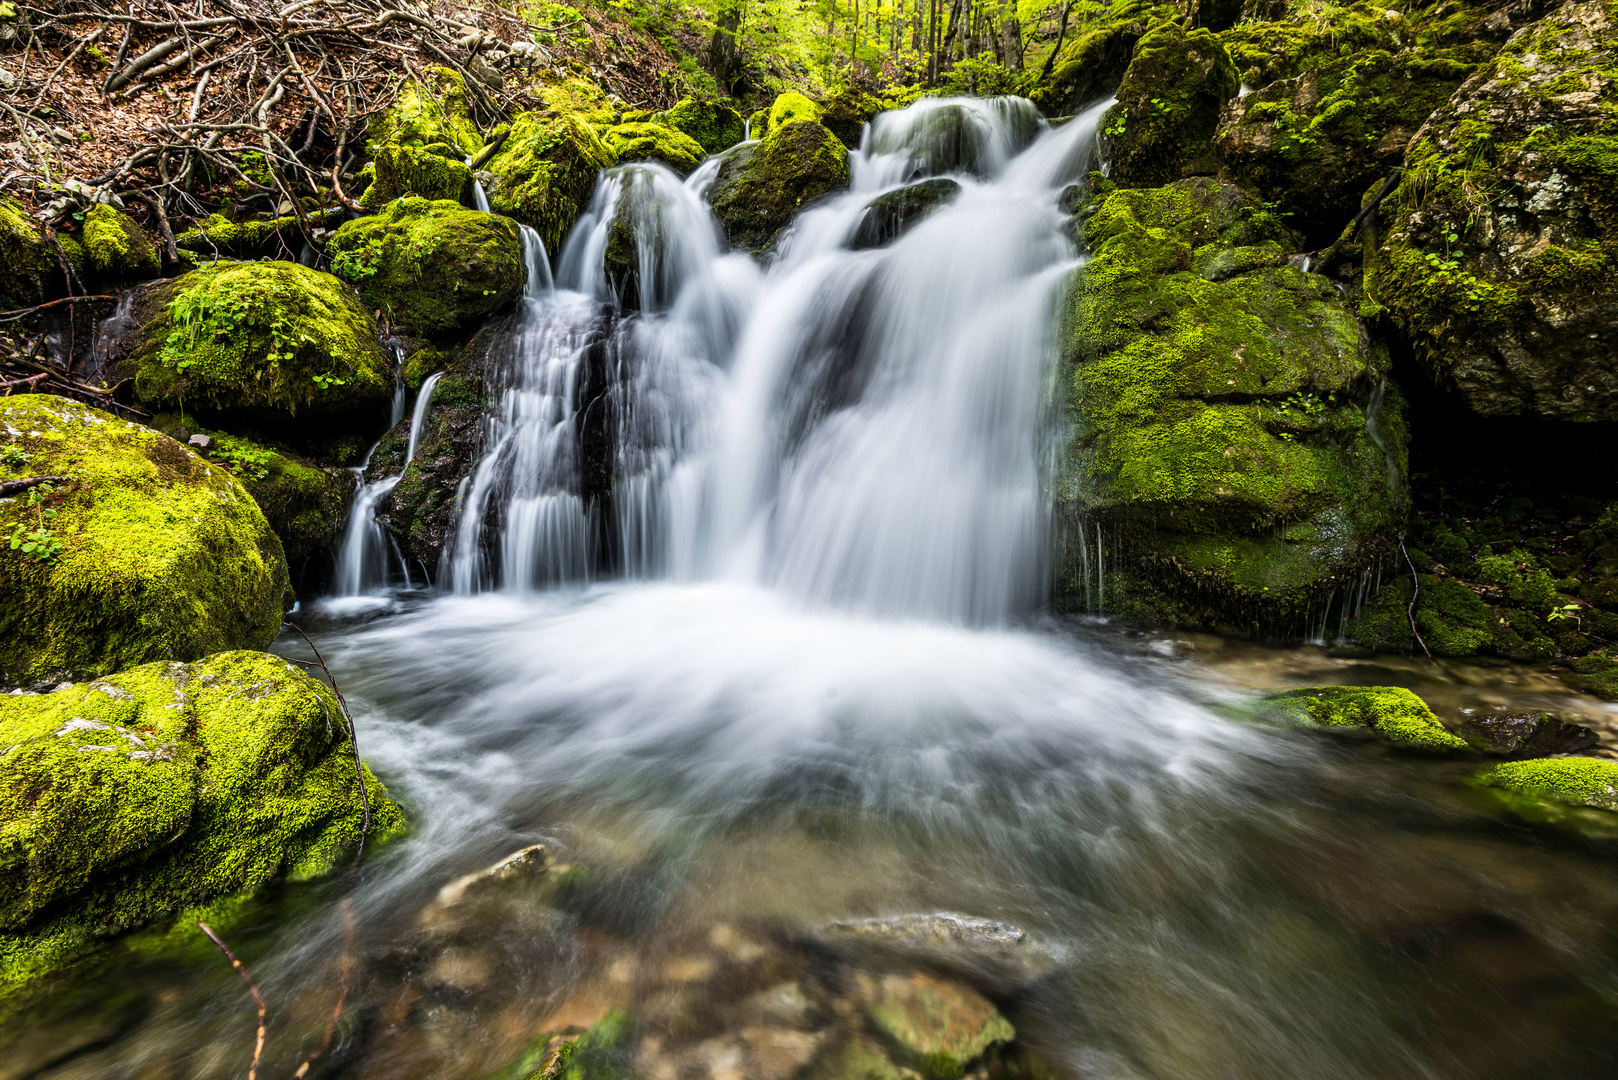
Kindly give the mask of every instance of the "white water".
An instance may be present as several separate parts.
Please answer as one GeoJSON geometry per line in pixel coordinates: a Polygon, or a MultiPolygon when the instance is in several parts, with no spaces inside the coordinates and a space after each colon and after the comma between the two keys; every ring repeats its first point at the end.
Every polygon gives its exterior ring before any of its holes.
{"type": "Polygon", "coordinates": [[[412,415],[405,464],[406,469],[416,455],[425,426],[425,421],[431,407],[432,394],[444,372],[435,372],[424,381],[419,391],[415,408],[412,415]]]}
{"type": "Polygon", "coordinates": [[[1026,101],[930,101],[875,120],[852,159],[853,189],[802,213],[766,272],[742,254],[725,253],[700,193],[713,179],[712,160],[683,184],[658,165],[609,170],[560,256],[556,293],[527,304],[511,335],[490,449],[473,474],[456,543],[446,554],[441,581],[463,595],[496,587],[517,591],[614,575],[751,582],[808,602],[979,624],[1020,616],[1042,602],[1047,540],[1054,310],[1078,258],[1064,234],[1056,197],[1092,165],[1100,107],[1058,130],[1048,132],[1026,101]],[[852,252],[846,246],[872,197],[947,167],[963,186],[960,195],[884,250],[852,252]],[[615,215],[627,217],[635,242],[632,279],[613,280],[605,265],[615,215]],[[639,316],[610,318],[634,299],[639,316]]]}

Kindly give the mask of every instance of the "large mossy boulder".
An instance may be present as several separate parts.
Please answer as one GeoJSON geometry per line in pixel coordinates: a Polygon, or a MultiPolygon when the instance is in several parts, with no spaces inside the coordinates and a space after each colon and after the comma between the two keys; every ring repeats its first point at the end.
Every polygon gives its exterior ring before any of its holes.
{"type": "Polygon", "coordinates": [[[361,195],[362,204],[376,209],[404,195],[460,201],[469,187],[473,176],[464,159],[480,150],[485,141],[472,118],[466,86],[458,74],[446,68],[431,68],[425,73],[426,84],[412,78],[402,84],[394,104],[371,125],[367,146],[373,160],[374,176],[370,185],[361,195]]]}
{"type": "Polygon", "coordinates": [[[549,252],[558,252],[573,225],[588,206],[600,171],[616,164],[617,159],[585,114],[553,108],[521,113],[514,119],[507,140],[485,166],[490,176],[487,193],[492,209],[535,228],[549,252]]]}
{"type": "Polygon", "coordinates": [[[21,395],[0,400],[0,478],[62,477],[0,500],[0,529],[9,540],[38,538],[33,548],[0,546],[0,677],[9,682],[52,680],[113,671],[161,659],[188,660],[222,650],[265,646],[277,633],[288,592],[288,572],[281,545],[256,503],[229,472],[206,462],[164,434],[65,399],[44,395],[21,395]]]}
{"type": "Polygon", "coordinates": [[[0,199],[0,310],[13,310],[38,305],[47,299],[53,288],[61,284],[61,272],[58,261],[50,243],[18,204],[8,199],[0,199]]]}
{"type": "Polygon", "coordinates": [[[1607,3],[1572,3],[1513,36],[1494,61],[1471,77],[1416,135],[1407,154],[1403,181],[1386,206],[1382,237],[1367,261],[1366,295],[1385,308],[1413,343],[1419,364],[1482,416],[1514,415],[1588,422],[1618,420],[1618,213],[1618,22],[1607,3]]]}
{"type": "MultiPolygon", "coordinates": [[[[7,996],[112,936],[216,898],[251,893],[280,877],[316,878],[346,864],[359,842],[363,815],[360,784],[346,723],[331,690],[289,662],[265,653],[236,650],[190,664],[163,660],[43,695],[0,695],[0,928],[0,996],[7,996]]],[[[370,840],[374,843],[402,830],[404,817],[367,768],[363,777],[370,804],[370,840]]]]}
{"type": "Polygon", "coordinates": [[[348,470],[321,467],[291,452],[223,432],[198,432],[212,439],[205,452],[209,460],[233,473],[257,503],[282,544],[287,560],[292,564],[334,544],[342,534],[356,487],[355,477],[348,470]]]}
{"type": "Polygon", "coordinates": [[[668,125],[651,122],[630,122],[601,129],[601,139],[620,163],[654,161],[665,165],[683,177],[694,170],[706,154],[703,146],[680,130],[668,125]]]}
{"type": "Polygon", "coordinates": [[[850,181],[846,147],[832,132],[814,120],[772,124],[769,134],[757,143],[742,146],[725,159],[707,196],[728,242],[735,248],[755,252],[768,250],[801,209],[822,197],[846,189],[850,181]]]}
{"type": "Polygon", "coordinates": [[[844,88],[821,103],[820,122],[831,131],[851,150],[859,149],[866,124],[888,107],[881,100],[855,87],[844,88]]]}
{"type": "Polygon", "coordinates": [[[1102,27],[1083,34],[1066,47],[1053,65],[1051,73],[1027,95],[1047,116],[1070,116],[1111,96],[1119,86],[1144,28],[1136,23],[1126,22],[1102,27]]]}
{"type": "Polygon", "coordinates": [[[1401,165],[1406,144],[1428,118],[1492,50],[1469,44],[1414,46],[1413,29],[1400,14],[1355,6],[1325,11],[1322,21],[1246,22],[1222,37],[1252,92],[1230,102],[1214,141],[1220,157],[1238,179],[1286,212],[1314,250],[1328,246],[1359,210],[1365,191],[1401,165]]]}
{"type": "Polygon", "coordinates": [[[1068,379],[1069,443],[1057,494],[1064,546],[1058,565],[1058,597],[1073,605],[1099,590],[1109,611],[1249,633],[1297,633],[1303,612],[1383,558],[1406,513],[1405,442],[1398,395],[1383,388],[1389,362],[1385,351],[1372,344],[1330,281],[1290,266],[1285,255],[1294,239],[1245,192],[1210,178],[1190,178],[1159,189],[1116,189],[1095,198],[1084,232],[1093,259],[1075,275],[1065,323],[1063,356],[1068,379]],[[1107,579],[1097,582],[1093,543],[1101,535],[1107,579]]]}
{"type": "Polygon", "coordinates": [[[1524,810],[1526,801],[1549,801],[1569,806],[1618,811],[1618,760],[1573,756],[1503,763],[1480,770],[1473,780],[1479,785],[1506,793],[1508,804],[1524,810]]]}
{"type": "Polygon", "coordinates": [[[705,154],[719,153],[740,142],[744,133],[744,118],[728,105],[685,98],[655,119],[682,132],[701,146],[705,154]]]}
{"type": "Polygon", "coordinates": [[[373,435],[385,427],[394,379],[372,316],[347,284],[331,275],[288,262],[215,263],[147,290],[139,302],[140,326],[117,373],[133,378],[136,399],[154,412],[178,410],[226,430],[265,431],[296,446],[314,445],[340,435],[373,435]]]}
{"type": "Polygon", "coordinates": [[[1144,187],[1163,185],[1187,175],[1211,174],[1219,170],[1211,145],[1225,104],[1237,95],[1241,78],[1220,39],[1206,29],[1185,30],[1175,21],[1156,25],[1139,39],[1116,93],[1118,101],[1107,113],[1102,128],[1109,147],[1110,177],[1119,186],[1144,187]]]}
{"type": "Polygon", "coordinates": [[[522,292],[525,276],[518,225],[508,218],[467,209],[456,202],[407,197],[389,204],[380,214],[354,219],[340,227],[327,246],[334,274],[354,284],[367,306],[384,313],[392,326],[425,335],[452,332],[481,319],[511,303],[522,292]]]}
{"type": "Polygon", "coordinates": [[[126,214],[109,204],[97,204],[86,213],[83,228],[82,241],[90,271],[99,282],[106,283],[142,280],[157,276],[161,269],[157,251],[143,230],[126,214]]]}

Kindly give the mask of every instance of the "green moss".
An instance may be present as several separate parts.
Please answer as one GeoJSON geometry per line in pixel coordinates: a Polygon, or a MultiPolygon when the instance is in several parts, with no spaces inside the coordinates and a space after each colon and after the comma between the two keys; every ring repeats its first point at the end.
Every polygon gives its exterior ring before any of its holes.
{"type": "Polygon", "coordinates": [[[705,155],[703,146],[677,128],[659,123],[635,122],[604,128],[600,133],[603,142],[621,163],[650,160],[660,162],[683,176],[695,169],[705,155]]]}
{"type": "Polygon", "coordinates": [[[743,117],[728,105],[685,98],[664,113],[651,117],[682,132],[701,146],[706,154],[718,153],[742,141],[744,126],[743,117]]]}
{"type": "MultiPolygon", "coordinates": [[[[25,467],[7,466],[12,475],[67,475],[42,505],[56,512],[48,527],[61,539],[61,551],[50,561],[28,560],[15,551],[0,552],[0,670],[7,679],[49,679],[106,672],[161,659],[191,659],[211,652],[267,644],[277,633],[289,576],[281,546],[256,504],[226,470],[211,466],[166,436],[79,404],[44,394],[0,398],[0,416],[11,446],[31,456],[25,467]]],[[[0,501],[0,529],[9,536],[18,525],[32,525],[39,509],[18,498],[0,501]]]]}
{"type": "Polygon", "coordinates": [[[90,209],[84,219],[83,242],[91,269],[100,280],[108,282],[145,279],[157,276],[161,269],[157,251],[138,225],[126,215],[109,204],[98,204],[90,209]]]}
{"type": "MultiPolygon", "coordinates": [[[[287,255],[297,252],[304,242],[301,223],[296,216],[236,221],[221,213],[213,213],[197,226],[176,236],[176,244],[181,250],[211,257],[255,258],[264,255],[287,255]]],[[[348,215],[346,209],[312,210],[307,215],[314,227],[335,225],[348,215]]]]}
{"type": "Polygon", "coordinates": [[[818,122],[822,114],[821,108],[813,101],[801,94],[791,91],[778,95],[769,110],[769,130],[777,130],[788,124],[802,122],[818,122]]]}
{"type": "Polygon", "coordinates": [[[1104,118],[1103,131],[1110,144],[1111,180],[1123,187],[1150,187],[1172,182],[1189,169],[1211,173],[1212,141],[1223,106],[1237,94],[1240,77],[1219,39],[1207,30],[1185,30],[1176,22],[1158,24],[1139,39],[1116,94],[1118,101],[1104,118]]]}
{"type": "MultiPolygon", "coordinates": [[[[0,697],[0,742],[7,746],[0,787],[0,995],[12,991],[107,937],[184,907],[232,893],[250,893],[280,876],[315,877],[339,867],[358,839],[362,812],[345,724],[331,691],[282,658],[254,652],[227,652],[193,664],[156,662],[46,695],[0,697]]],[[[402,830],[403,815],[367,771],[374,841],[402,830]]]]}
{"type": "Polygon", "coordinates": [[[345,472],[323,469],[296,455],[224,432],[200,431],[215,440],[205,453],[210,460],[233,473],[259,506],[281,542],[288,560],[299,560],[334,544],[343,531],[354,486],[353,476],[345,472]]]}
{"type": "Polygon", "coordinates": [[[448,357],[433,346],[424,346],[409,354],[404,363],[403,374],[406,385],[412,390],[419,390],[424,380],[434,372],[443,370],[448,362],[448,357]]]}
{"type": "Polygon", "coordinates": [[[1275,695],[1266,701],[1275,708],[1265,718],[1329,727],[1352,727],[1368,729],[1394,743],[1429,750],[1464,750],[1468,747],[1464,740],[1445,729],[1425,703],[1414,693],[1399,687],[1334,686],[1299,689],[1275,695]]]}
{"type": "Polygon", "coordinates": [[[369,148],[374,157],[387,143],[418,148],[439,144],[454,148],[462,156],[474,154],[483,146],[484,139],[472,117],[465,85],[458,74],[447,68],[436,67],[427,70],[425,83],[411,78],[403,83],[392,107],[372,123],[369,133],[369,148]]]}
{"type": "Polygon", "coordinates": [[[1474,781],[1480,785],[1497,788],[1536,799],[1546,799],[1570,805],[1618,811],[1618,761],[1583,757],[1569,757],[1510,762],[1488,767],[1475,775],[1474,781]]]}
{"type": "Polygon", "coordinates": [[[337,278],[290,262],[219,263],[196,270],[154,291],[152,302],[164,305],[141,329],[142,341],[123,364],[123,373],[134,376],[137,399],[160,410],[178,407],[229,428],[297,433],[296,423],[306,420],[370,430],[381,427],[391,395],[392,375],[372,318],[347,285],[337,278]]]}
{"type": "Polygon", "coordinates": [[[624,1012],[614,1010],[583,1033],[572,1031],[542,1034],[521,1054],[508,1065],[490,1076],[490,1080],[626,1080],[634,1075],[630,1062],[632,1025],[624,1012]]]}
{"type": "MultiPolygon", "coordinates": [[[[1415,611],[1416,625],[1428,649],[1436,655],[1461,657],[1494,651],[1499,639],[1499,621],[1484,601],[1461,582],[1421,574],[1421,590],[1415,611]]],[[[1351,629],[1351,637],[1360,644],[1388,651],[1410,651],[1417,648],[1410,629],[1409,603],[1414,588],[1408,578],[1401,577],[1383,587],[1351,629]]]]}
{"type": "Polygon", "coordinates": [[[548,111],[520,113],[513,122],[510,136],[485,167],[493,178],[487,189],[492,209],[532,226],[540,235],[548,251],[558,251],[570,228],[588,205],[600,170],[616,164],[616,157],[599,136],[584,113],[548,111]]]}
{"type": "Polygon", "coordinates": [[[367,306],[385,313],[391,324],[428,335],[459,329],[509,304],[523,290],[524,272],[518,226],[510,219],[466,209],[455,202],[406,197],[389,204],[380,214],[351,220],[338,229],[326,248],[334,274],[355,284],[367,306]]]}
{"type": "Polygon", "coordinates": [[[1113,532],[1128,560],[1169,590],[1191,590],[1249,631],[1284,609],[1299,611],[1376,560],[1405,511],[1403,426],[1397,396],[1369,394],[1387,370],[1387,356],[1370,344],[1331,283],[1283,264],[1282,253],[1291,244],[1283,228],[1238,188],[1209,179],[1187,179],[1160,189],[1115,189],[1100,197],[1085,228],[1093,258],[1074,280],[1064,330],[1064,355],[1072,381],[1070,441],[1059,500],[1113,532]]]}
{"type": "Polygon", "coordinates": [[[769,125],[769,111],[766,107],[752,113],[748,120],[748,133],[752,140],[760,140],[768,133],[769,125]]]}
{"type": "Polygon", "coordinates": [[[431,200],[460,200],[472,182],[471,169],[462,161],[428,149],[390,142],[378,147],[374,160],[374,180],[359,200],[367,209],[374,209],[402,196],[412,195],[431,200]]]}
{"type": "Polygon", "coordinates": [[[830,131],[818,123],[801,121],[771,126],[769,135],[755,145],[744,147],[726,159],[707,196],[732,247],[759,252],[769,247],[802,207],[827,194],[846,188],[850,180],[846,148],[830,131]]]}
{"type": "Polygon", "coordinates": [[[60,282],[60,270],[50,244],[20,205],[9,199],[0,198],[0,310],[11,310],[38,305],[46,299],[55,282],[60,282]]]}
{"type": "Polygon", "coordinates": [[[1100,27],[1085,33],[1070,41],[1047,79],[1029,93],[1030,99],[1048,116],[1072,115],[1108,96],[1120,82],[1143,30],[1138,23],[1127,22],[1100,27]]]}
{"type": "Polygon", "coordinates": [[[862,138],[865,125],[887,107],[886,102],[856,87],[846,87],[821,103],[820,122],[843,142],[850,150],[858,149],[862,138]]]}

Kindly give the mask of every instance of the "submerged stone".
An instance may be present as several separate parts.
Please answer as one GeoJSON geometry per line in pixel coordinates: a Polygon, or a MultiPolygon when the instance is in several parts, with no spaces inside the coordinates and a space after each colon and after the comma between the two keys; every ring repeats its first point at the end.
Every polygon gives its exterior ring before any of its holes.
{"type": "Polygon", "coordinates": [[[518,226],[510,219],[466,209],[456,202],[409,197],[392,202],[378,215],[353,219],[338,229],[327,248],[334,274],[354,284],[369,307],[384,312],[392,325],[427,335],[450,332],[471,324],[510,304],[522,292],[525,276],[518,226]]]}
{"type": "Polygon", "coordinates": [[[868,204],[849,246],[851,250],[862,250],[884,246],[902,236],[932,212],[959,194],[960,184],[947,178],[933,178],[879,196],[868,204]]]}
{"type": "Polygon", "coordinates": [[[5,479],[51,476],[62,478],[0,500],[0,531],[20,545],[0,550],[0,675],[7,681],[62,679],[122,669],[160,659],[188,660],[221,650],[263,646],[275,638],[288,592],[288,572],[281,544],[251,496],[233,476],[165,435],[81,404],[48,395],[21,395],[0,399],[0,439],[5,451],[0,473],[5,479]]]}
{"type": "Polygon", "coordinates": [[[966,987],[921,972],[908,975],[891,974],[870,981],[867,1014],[880,1037],[892,1047],[900,1062],[935,1080],[957,1080],[994,1047],[1009,1043],[1017,1036],[1014,1028],[985,997],[966,987]]]}
{"type": "MultiPolygon", "coordinates": [[[[339,705],[327,687],[280,657],[255,652],[226,652],[193,664],[160,661],[44,695],[0,695],[0,743],[6,746],[0,776],[0,994],[10,993],[77,958],[111,935],[227,894],[249,894],[281,876],[316,877],[343,865],[359,840],[363,813],[352,751],[339,705]]],[[[366,769],[373,844],[401,831],[404,816],[366,769]]]]}
{"type": "Polygon", "coordinates": [[[1256,717],[1270,721],[1327,727],[1346,727],[1367,729],[1393,743],[1428,750],[1464,750],[1468,743],[1445,728],[1422,699],[1410,691],[1399,687],[1332,686],[1297,689],[1272,696],[1260,704],[1256,717]]]}

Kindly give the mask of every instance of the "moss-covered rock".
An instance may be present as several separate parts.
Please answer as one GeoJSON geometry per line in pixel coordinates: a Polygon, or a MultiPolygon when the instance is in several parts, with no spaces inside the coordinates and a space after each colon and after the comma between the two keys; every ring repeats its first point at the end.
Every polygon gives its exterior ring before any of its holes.
{"type": "Polygon", "coordinates": [[[1149,187],[1168,183],[1183,176],[1217,172],[1211,141],[1226,103],[1237,95],[1241,78],[1220,40],[1208,30],[1184,30],[1178,23],[1166,22],[1151,28],[1137,43],[1116,95],[1119,101],[1107,112],[1102,129],[1109,146],[1110,178],[1120,186],[1149,187]]]}
{"type": "Polygon", "coordinates": [[[770,107],[768,127],[770,131],[777,130],[788,124],[802,122],[818,122],[823,114],[820,105],[801,94],[789,91],[778,95],[770,107]]]}
{"type": "Polygon", "coordinates": [[[333,276],[289,262],[230,263],[221,261],[149,290],[140,301],[144,317],[135,343],[118,374],[134,378],[135,397],[154,411],[181,410],[227,430],[263,430],[296,445],[310,445],[351,431],[363,435],[379,431],[386,421],[394,380],[373,319],[347,284],[333,276]]]}
{"type": "Polygon", "coordinates": [[[1299,689],[1275,695],[1261,703],[1255,714],[1268,721],[1313,726],[1359,728],[1366,729],[1393,743],[1428,750],[1465,750],[1469,747],[1465,740],[1447,730],[1421,698],[1406,689],[1395,687],[1332,686],[1299,689]]]}
{"type": "Polygon", "coordinates": [[[1387,310],[1412,341],[1420,364],[1482,415],[1527,415],[1579,421],[1618,420],[1618,307],[1610,299],[1618,290],[1618,26],[1609,4],[1571,3],[1512,37],[1494,61],[1471,77],[1416,135],[1408,151],[1403,179],[1385,211],[1386,229],[1366,264],[1367,297],[1387,310]]]}
{"type": "Polygon", "coordinates": [[[82,238],[89,269],[96,278],[103,282],[133,281],[154,277],[160,273],[160,262],[156,249],[139,225],[128,216],[109,204],[98,204],[90,209],[85,216],[82,238]]]}
{"type": "Polygon", "coordinates": [[[755,145],[744,146],[725,159],[707,196],[729,243],[736,248],[757,252],[767,249],[803,207],[826,195],[847,188],[850,179],[846,147],[825,126],[808,120],[771,125],[770,133],[755,145]]]}
{"type": "Polygon", "coordinates": [[[351,220],[338,229],[327,248],[334,274],[354,284],[369,307],[384,312],[392,325],[427,335],[457,330],[509,304],[522,290],[525,277],[518,226],[510,219],[466,209],[455,202],[406,197],[389,204],[380,214],[351,220]]]}
{"type": "Polygon", "coordinates": [[[650,122],[638,122],[615,125],[601,130],[602,141],[620,162],[657,161],[683,176],[695,169],[705,155],[704,147],[680,130],[668,125],[650,122]]]}
{"type": "Polygon", "coordinates": [[[390,142],[378,148],[374,160],[374,179],[358,200],[368,209],[376,209],[400,197],[416,196],[431,200],[451,200],[459,202],[470,187],[473,178],[470,167],[444,143],[421,148],[390,142]]]}
{"type": "Polygon", "coordinates": [[[208,459],[233,473],[259,506],[282,544],[288,562],[296,562],[332,545],[341,536],[357,483],[348,470],[321,467],[295,454],[224,432],[198,431],[213,439],[205,452],[208,459]]]}
{"type": "Polygon", "coordinates": [[[943,177],[936,177],[878,196],[869,203],[849,245],[852,250],[861,250],[883,246],[902,235],[931,213],[957,196],[960,190],[959,182],[943,177]]]}
{"type": "Polygon", "coordinates": [[[1473,48],[1401,48],[1402,35],[1411,33],[1402,18],[1353,17],[1354,12],[1339,10],[1325,23],[1243,24],[1224,38],[1238,64],[1249,60],[1254,78],[1285,71],[1229,105],[1215,140],[1219,155],[1243,184],[1253,187],[1294,219],[1312,249],[1326,247],[1359,210],[1363,193],[1401,164],[1406,144],[1432,111],[1444,103],[1475,66],[1473,48]],[[1277,47],[1271,38],[1284,33],[1292,51],[1277,55],[1259,50],[1277,47]]]}
{"type": "MultiPolygon", "coordinates": [[[[362,816],[359,783],[343,716],[330,690],[284,659],[258,652],[226,652],[195,663],[156,662],[48,694],[0,696],[0,829],[0,996],[70,961],[102,939],[212,898],[257,890],[280,876],[313,877],[342,865],[359,840],[362,816]]],[[[373,843],[403,829],[403,815],[367,769],[373,843]]]]}
{"type": "MultiPolygon", "coordinates": [[[[292,258],[299,254],[304,243],[303,224],[296,215],[235,220],[225,213],[214,213],[192,228],[185,230],[176,237],[177,248],[212,260],[221,259],[292,258]]],[[[343,208],[312,209],[306,213],[308,224],[317,228],[335,226],[347,217],[348,211],[343,208]]]]}
{"type": "MultiPolygon", "coordinates": [[[[1460,582],[1423,574],[1419,578],[1421,589],[1414,612],[1416,627],[1428,649],[1436,655],[1459,657],[1495,651],[1498,621],[1484,601],[1460,582]]],[[[1409,651],[1415,646],[1410,624],[1410,601],[1416,586],[1407,578],[1400,578],[1383,587],[1352,627],[1349,635],[1358,643],[1385,651],[1409,651]]]]}
{"type": "Polygon", "coordinates": [[[706,154],[719,153],[741,141],[744,131],[744,119],[737,111],[723,104],[686,98],[655,118],[663,123],[682,132],[700,145],[706,154]]]}
{"type": "Polygon", "coordinates": [[[852,86],[841,90],[820,104],[821,111],[820,122],[835,135],[851,150],[859,148],[865,125],[887,107],[881,100],[864,91],[852,86]]]}
{"type": "Polygon", "coordinates": [[[1072,115],[1112,94],[1121,82],[1144,28],[1138,23],[1127,22],[1094,29],[1072,41],[1054,64],[1050,75],[1027,95],[1047,116],[1072,115]]]}
{"type": "Polygon", "coordinates": [[[558,251],[570,228],[588,206],[599,172],[616,164],[616,158],[584,114],[547,109],[522,113],[514,119],[508,139],[484,167],[491,176],[487,192],[492,209],[534,227],[549,251],[558,251]]]}
{"type": "Polygon", "coordinates": [[[1476,783],[1536,799],[1545,799],[1569,805],[1618,811],[1618,761],[1585,757],[1565,757],[1503,763],[1481,770],[1475,777],[1476,783]]]}
{"type": "Polygon", "coordinates": [[[897,1060],[933,1080],[959,1080],[993,1048],[1010,1043],[1017,1036],[1014,1028],[987,999],[969,988],[923,973],[907,975],[887,975],[875,983],[866,1012],[877,1034],[888,1044],[897,1060]]]}
{"type": "Polygon", "coordinates": [[[392,107],[371,124],[367,146],[373,160],[374,178],[359,200],[372,210],[406,194],[426,198],[460,200],[471,185],[471,172],[464,159],[481,148],[485,142],[472,116],[466,87],[458,74],[446,68],[430,68],[425,74],[425,83],[412,78],[403,83],[392,107]]]}
{"type": "Polygon", "coordinates": [[[1064,330],[1064,358],[1069,379],[1069,445],[1056,499],[1067,542],[1058,562],[1058,598],[1073,603],[1086,586],[1085,551],[1099,526],[1106,539],[1108,610],[1248,632],[1297,633],[1303,611],[1378,562],[1406,513],[1405,440],[1398,396],[1380,389],[1388,371],[1387,353],[1371,343],[1331,282],[1286,263],[1293,240],[1248,194],[1211,178],[1191,178],[1160,189],[1114,189],[1095,200],[1085,231],[1093,259],[1074,277],[1064,330]]]}
{"type": "Polygon", "coordinates": [[[61,283],[61,271],[50,243],[18,204],[9,199],[0,199],[0,310],[13,310],[37,305],[45,301],[55,286],[61,283]]]}
{"type": "Polygon", "coordinates": [[[108,672],[160,659],[188,660],[220,650],[262,646],[275,637],[288,590],[288,573],[281,545],[257,505],[230,473],[206,462],[165,435],[74,402],[42,394],[0,398],[0,438],[4,438],[3,476],[63,476],[67,478],[0,501],[0,529],[10,539],[43,533],[42,547],[0,550],[0,676],[9,681],[48,680],[108,672]]]}

